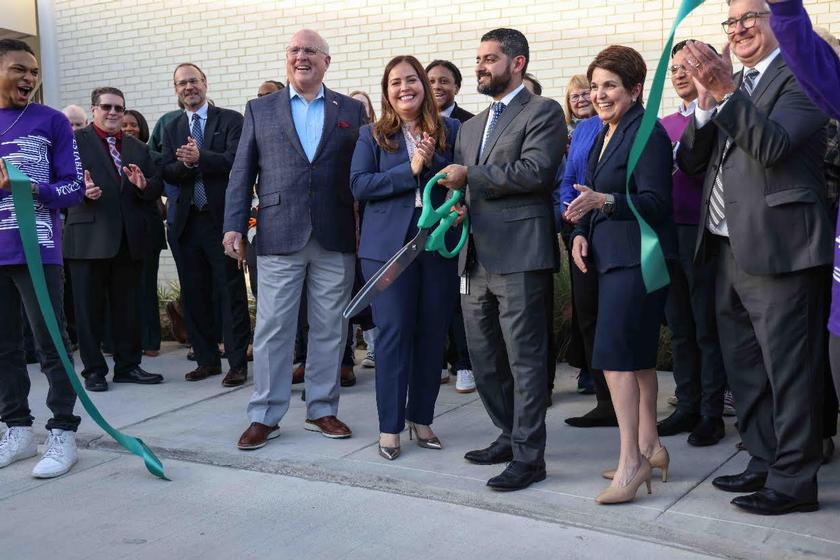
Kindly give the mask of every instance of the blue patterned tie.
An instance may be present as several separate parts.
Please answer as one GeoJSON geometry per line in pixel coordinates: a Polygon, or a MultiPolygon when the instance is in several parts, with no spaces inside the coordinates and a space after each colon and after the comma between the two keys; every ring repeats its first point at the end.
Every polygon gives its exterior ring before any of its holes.
{"type": "Polygon", "coordinates": [[[105,137],[109,147],[109,152],[111,156],[116,167],[117,172],[119,176],[122,176],[122,169],[121,158],[119,153],[116,148],[116,138],[112,136],[105,137]]]}
{"type": "MultiPolygon", "coordinates": [[[[718,170],[714,180],[709,206],[710,221],[714,227],[718,227],[725,219],[724,187],[721,175],[722,163],[732,146],[732,138],[728,137],[721,155],[721,165],[718,166],[718,170]]],[[[751,69],[744,74],[741,86],[748,96],[752,95],[755,85],[755,79],[759,74],[759,70],[751,69]]]]}
{"type": "MultiPolygon", "coordinates": [[[[203,209],[207,204],[208,201],[203,180],[200,174],[197,174],[195,178],[193,195],[192,200],[194,206],[199,209],[203,209]]],[[[195,112],[192,116],[191,134],[195,141],[199,150],[203,147],[204,136],[201,126],[200,116],[195,112]]]]}
{"type": "Polygon", "coordinates": [[[487,146],[487,142],[492,135],[496,125],[506,106],[503,102],[494,102],[491,107],[490,123],[482,143],[481,151],[482,155],[487,146]]]}

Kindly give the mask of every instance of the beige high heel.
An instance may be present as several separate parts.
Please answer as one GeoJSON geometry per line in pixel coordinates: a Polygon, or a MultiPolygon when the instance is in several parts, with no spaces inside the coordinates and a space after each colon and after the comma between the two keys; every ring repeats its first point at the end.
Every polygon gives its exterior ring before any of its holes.
{"type": "Polygon", "coordinates": [[[631,481],[625,487],[615,487],[611,486],[602,491],[594,500],[601,505],[624,503],[634,500],[639,488],[643,483],[646,484],[648,494],[652,493],[651,483],[652,469],[650,462],[646,458],[642,457],[642,462],[637,472],[631,481]]]}
{"type": "MultiPolygon", "coordinates": [[[[670,457],[666,448],[663,446],[650,457],[648,459],[652,468],[657,468],[661,470],[661,482],[667,482],[670,462],[670,457]]],[[[610,469],[602,472],[602,477],[611,481],[614,477],[615,469],[610,469]]]]}
{"type": "Polygon", "coordinates": [[[408,422],[409,436],[411,441],[415,435],[417,438],[417,445],[424,448],[430,449],[441,450],[443,445],[437,436],[426,439],[420,437],[415,422],[408,422]]]}

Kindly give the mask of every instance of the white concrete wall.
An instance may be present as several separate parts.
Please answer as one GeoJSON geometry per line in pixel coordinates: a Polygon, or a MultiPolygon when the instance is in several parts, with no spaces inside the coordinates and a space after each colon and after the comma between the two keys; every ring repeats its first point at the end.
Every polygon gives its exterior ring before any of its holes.
{"type": "MultiPolygon", "coordinates": [[[[506,26],[520,29],[529,39],[531,50],[530,69],[543,84],[545,95],[561,100],[570,75],[584,72],[594,55],[609,44],[624,44],[638,49],[649,63],[649,83],[679,4],[678,0],[651,0],[628,2],[601,0],[477,0],[457,2],[450,0],[360,0],[338,1],[292,0],[196,0],[186,3],[176,0],[54,0],[58,48],[61,104],[76,103],[87,107],[90,91],[101,84],[119,87],[126,93],[128,106],[140,110],[153,125],[158,116],[176,107],[171,74],[176,63],[191,60],[208,74],[209,96],[220,106],[241,110],[265,79],[285,80],[283,49],[292,33],[305,26],[319,31],[331,45],[332,65],[325,79],[328,86],[344,93],[358,88],[370,92],[377,108],[380,97],[378,86],[385,63],[396,54],[415,54],[424,64],[437,57],[452,60],[460,67],[465,78],[459,104],[474,112],[485,108],[488,99],[476,93],[472,66],[480,36],[491,28],[506,26]]],[[[719,24],[727,17],[724,0],[709,0],[688,17],[677,33],[677,40],[692,37],[722,46],[726,38],[719,24]]],[[[840,35],[839,0],[806,0],[806,6],[814,22],[840,35]]],[[[670,113],[676,105],[675,97],[667,87],[663,110],[670,113]]],[[[174,277],[174,267],[164,259],[161,272],[162,281],[174,277]]]]}

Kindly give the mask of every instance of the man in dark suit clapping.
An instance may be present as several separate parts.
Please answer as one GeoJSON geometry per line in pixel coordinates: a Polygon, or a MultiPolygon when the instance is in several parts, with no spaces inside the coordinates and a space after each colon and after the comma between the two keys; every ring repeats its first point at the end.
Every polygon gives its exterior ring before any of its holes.
{"type": "Polygon", "coordinates": [[[189,381],[198,381],[221,373],[221,359],[217,345],[214,294],[221,299],[222,331],[226,354],[230,368],[221,384],[229,387],[243,385],[247,375],[247,351],[250,329],[244,274],[238,263],[226,258],[220,245],[228,176],[233,162],[242,128],[242,116],[234,111],[211,106],[206,98],[207,82],[205,74],[191,62],[177,65],[173,76],[175,91],[184,107],[184,113],[166,126],[163,162],[163,178],[178,189],[169,242],[177,252],[184,316],[190,341],[193,346],[198,367],[184,376],[189,381]]]}
{"type": "Polygon", "coordinates": [[[76,132],[75,136],[84,172],[85,202],[69,209],[65,224],[64,256],[71,271],[77,329],[86,388],[92,391],[106,391],[108,367],[101,350],[104,332],[106,301],[110,311],[114,345],[114,382],[156,384],[163,380],[161,375],[148,373],[141,369],[141,336],[136,301],[148,235],[146,215],[163,191],[163,183],[146,144],[121,132],[126,99],[117,88],[101,87],[92,92],[92,124],[76,132]]]}
{"type": "Polygon", "coordinates": [[[478,392],[493,422],[503,433],[487,448],[466,453],[466,460],[479,464],[511,462],[503,473],[487,482],[497,490],[518,490],[545,478],[544,450],[546,441],[545,416],[547,401],[548,325],[553,270],[558,264],[559,250],[553,222],[552,199],[553,181],[568,139],[562,108],[555,101],[530,94],[521,81],[529,60],[528,42],[521,32],[510,29],[498,29],[483,35],[476,60],[478,91],[495,99],[491,106],[462,125],[455,144],[455,163],[442,170],[448,175],[439,182],[452,189],[466,188],[472,231],[468,248],[460,254],[459,269],[462,279],[462,305],[470,353],[478,392]]]}
{"type": "Polygon", "coordinates": [[[331,60],[327,42],[314,31],[302,30],[293,35],[284,52],[289,86],[274,94],[251,100],[246,107],[244,128],[231,175],[225,211],[225,252],[234,259],[244,259],[242,239],[247,230],[252,188],[259,174],[257,189],[260,205],[256,239],[259,296],[254,344],[254,392],[247,408],[251,423],[237,443],[244,450],[260,448],[278,434],[278,424],[288,409],[292,382],[293,348],[302,288],[307,294],[310,351],[306,364],[307,430],[318,432],[329,438],[347,438],[352,431],[337,418],[340,362],[346,339],[347,323],[340,314],[348,302],[354,278],[356,241],[353,197],[349,187],[350,165],[360,126],[368,120],[362,103],[324,87],[323,78],[331,60]]]}
{"type": "Polygon", "coordinates": [[[822,160],[825,152],[825,126],[828,119],[811,104],[781,56],[767,17],[766,4],[761,0],[732,0],[723,26],[729,38],[722,59],[701,43],[688,42],[685,67],[699,85],[697,108],[682,137],[677,159],[680,168],[690,175],[706,172],[696,253],[698,260],[717,259],[716,306],[721,348],[730,385],[735,396],[741,437],[752,459],[744,473],[714,478],[713,483],[720,490],[752,494],[736,497],[731,503],[751,513],[776,514],[817,510],[817,474],[821,461],[822,356],[824,345],[827,267],[832,261],[832,231],[826,202],[822,160]],[[730,47],[744,68],[733,77],[729,56],[730,47]]]}

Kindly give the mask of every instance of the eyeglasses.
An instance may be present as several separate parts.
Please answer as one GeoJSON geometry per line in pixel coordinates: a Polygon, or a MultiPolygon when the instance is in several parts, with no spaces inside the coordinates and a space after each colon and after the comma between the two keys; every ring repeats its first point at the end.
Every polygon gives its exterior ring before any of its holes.
{"type": "Polygon", "coordinates": [[[198,78],[192,78],[190,79],[177,81],[173,84],[178,88],[183,88],[189,86],[195,86],[204,81],[198,78]]]}
{"type": "Polygon", "coordinates": [[[120,114],[125,112],[125,107],[121,105],[105,104],[99,104],[96,106],[106,113],[110,113],[112,110],[120,114]]]}
{"type": "Polygon", "coordinates": [[[323,50],[316,47],[310,47],[290,46],[285,49],[287,56],[296,57],[302,54],[310,57],[314,56],[319,53],[328,54],[323,50]]]}
{"type": "Polygon", "coordinates": [[[762,11],[758,12],[748,12],[739,18],[731,18],[721,23],[723,30],[728,34],[733,34],[736,32],[738,24],[740,23],[744,30],[749,29],[754,27],[758,18],[766,16],[771,13],[768,11],[762,11]]]}
{"type": "Polygon", "coordinates": [[[569,98],[572,103],[576,103],[580,101],[590,99],[590,91],[587,90],[579,94],[571,94],[569,98]]]}
{"type": "Polygon", "coordinates": [[[686,71],[685,67],[680,64],[670,65],[669,69],[672,75],[673,74],[677,74],[681,72],[685,73],[686,71]]]}

